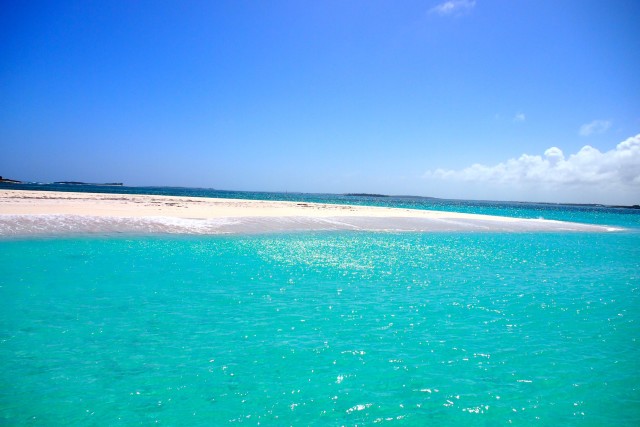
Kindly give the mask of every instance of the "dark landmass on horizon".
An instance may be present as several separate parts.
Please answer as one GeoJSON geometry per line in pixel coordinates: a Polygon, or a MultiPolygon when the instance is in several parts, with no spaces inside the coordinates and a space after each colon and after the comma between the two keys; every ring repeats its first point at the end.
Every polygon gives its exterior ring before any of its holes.
{"type": "Polygon", "coordinates": [[[62,181],[58,182],[53,182],[53,184],[60,185],[80,185],[99,186],[123,186],[123,183],[91,183],[75,181],[62,181]]]}
{"type": "Polygon", "coordinates": [[[77,181],[60,181],[49,183],[37,183],[25,181],[16,180],[7,178],[0,176],[0,183],[15,184],[39,184],[46,185],[50,184],[57,185],[76,185],[99,186],[123,186],[124,184],[120,182],[102,183],[92,183],[77,181]]]}
{"type": "Polygon", "coordinates": [[[344,196],[357,197],[376,197],[381,198],[392,197],[388,195],[387,195],[371,193],[345,193],[344,196]]]}
{"type": "Polygon", "coordinates": [[[20,184],[23,182],[21,181],[15,180],[2,177],[1,175],[0,178],[0,183],[18,184],[20,184]]]}

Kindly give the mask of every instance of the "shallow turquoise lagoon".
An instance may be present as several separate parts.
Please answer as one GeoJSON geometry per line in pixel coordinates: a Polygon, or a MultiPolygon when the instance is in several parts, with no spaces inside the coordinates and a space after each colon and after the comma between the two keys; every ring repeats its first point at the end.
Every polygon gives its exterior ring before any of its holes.
{"type": "Polygon", "coordinates": [[[0,241],[0,425],[217,425],[236,422],[248,425],[505,425],[637,425],[640,420],[640,257],[639,232],[598,234],[442,234],[313,233],[230,237],[91,237],[0,241]]]}

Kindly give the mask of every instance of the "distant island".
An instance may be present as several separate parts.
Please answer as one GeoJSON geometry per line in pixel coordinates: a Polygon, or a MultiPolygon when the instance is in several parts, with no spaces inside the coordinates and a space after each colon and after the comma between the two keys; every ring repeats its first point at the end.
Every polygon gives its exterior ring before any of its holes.
{"type": "Polygon", "coordinates": [[[21,181],[15,180],[2,177],[1,175],[0,178],[0,183],[10,183],[19,184],[23,182],[21,181]]]}
{"type": "Polygon", "coordinates": [[[60,182],[55,182],[52,184],[61,185],[82,185],[101,186],[123,186],[123,183],[90,183],[74,181],[58,181],[60,182]]]}
{"type": "Polygon", "coordinates": [[[345,196],[358,197],[389,197],[391,196],[381,194],[361,193],[347,193],[343,195],[345,196]]]}
{"type": "MultiPolygon", "coordinates": [[[[93,182],[71,181],[56,181],[49,184],[52,185],[89,185],[107,187],[122,187],[124,184],[121,182],[111,182],[99,183],[93,182]]],[[[37,183],[26,181],[19,181],[16,179],[11,179],[0,176],[0,184],[35,184],[37,183]]],[[[41,184],[40,182],[36,184],[41,184]]]]}
{"type": "MultiPolygon", "coordinates": [[[[77,185],[100,186],[123,186],[123,183],[119,182],[105,183],[91,183],[76,181],[57,181],[50,184],[57,185],[77,185]]],[[[0,176],[0,183],[11,184],[28,184],[32,182],[25,182],[18,180],[11,179],[0,176]]]]}

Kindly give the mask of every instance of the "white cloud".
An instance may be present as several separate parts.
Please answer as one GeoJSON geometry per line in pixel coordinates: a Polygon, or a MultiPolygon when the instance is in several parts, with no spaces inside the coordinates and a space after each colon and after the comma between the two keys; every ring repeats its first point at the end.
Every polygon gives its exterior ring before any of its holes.
{"type": "Polygon", "coordinates": [[[609,129],[611,125],[611,122],[607,120],[595,120],[591,122],[583,125],[579,128],[579,134],[582,136],[589,136],[593,134],[598,134],[603,133],[609,129]]]}
{"type": "Polygon", "coordinates": [[[475,5],[475,0],[449,0],[439,4],[431,9],[430,12],[439,14],[440,15],[450,15],[459,13],[471,10],[475,5]]]}
{"type": "Polygon", "coordinates": [[[524,113],[519,113],[515,115],[513,119],[514,122],[524,122],[526,119],[526,117],[524,113]]]}
{"type": "MultiPolygon", "coordinates": [[[[618,144],[614,149],[604,152],[588,145],[567,157],[558,146],[547,149],[542,156],[525,154],[493,166],[478,164],[459,170],[451,170],[439,169],[427,172],[423,177],[443,183],[453,183],[464,184],[464,189],[470,191],[471,187],[481,190],[483,196],[498,199],[509,197],[524,200],[618,204],[640,204],[640,133],[618,144]]],[[[463,196],[473,199],[473,194],[463,196]]]]}

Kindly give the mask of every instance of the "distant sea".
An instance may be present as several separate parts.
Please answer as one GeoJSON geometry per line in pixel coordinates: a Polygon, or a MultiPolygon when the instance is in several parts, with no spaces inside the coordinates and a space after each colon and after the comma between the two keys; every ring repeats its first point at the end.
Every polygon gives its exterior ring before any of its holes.
{"type": "Polygon", "coordinates": [[[0,239],[0,425],[333,425],[640,425],[640,210],[603,207],[441,200],[424,198],[230,192],[203,189],[25,185],[0,185],[4,188],[155,194],[376,205],[563,220],[624,227],[624,231],[607,233],[413,233],[313,232],[234,236],[114,235],[0,239]]]}

